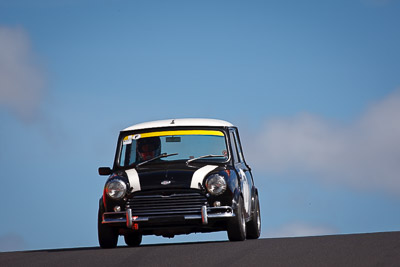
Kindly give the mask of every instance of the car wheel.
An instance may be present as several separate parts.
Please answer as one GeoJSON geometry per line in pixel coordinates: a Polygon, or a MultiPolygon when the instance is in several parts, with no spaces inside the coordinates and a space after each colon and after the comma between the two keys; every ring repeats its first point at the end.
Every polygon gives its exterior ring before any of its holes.
{"type": "Polygon", "coordinates": [[[139,246],[142,240],[142,234],[136,233],[130,233],[132,234],[128,234],[124,235],[125,242],[128,246],[133,247],[139,246]]]}
{"type": "Polygon", "coordinates": [[[99,208],[98,217],[98,237],[99,243],[101,248],[114,248],[117,246],[118,240],[118,232],[116,228],[108,226],[109,225],[103,224],[102,223],[102,216],[103,212],[104,212],[102,207],[99,208]]]}
{"type": "Polygon", "coordinates": [[[236,210],[236,216],[230,219],[229,223],[228,224],[228,229],[227,231],[229,240],[232,241],[244,241],[246,237],[246,228],[245,215],[243,211],[244,206],[243,201],[243,199],[240,195],[238,204],[236,210]]]}
{"type": "Polygon", "coordinates": [[[254,211],[252,215],[252,219],[247,223],[246,228],[247,232],[246,233],[246,238],[249,239],[257,239],[260,237],[261,229],[261,223],[260,208],[258,196],[256,194],[255,199],[255,207],[254,211]]]}

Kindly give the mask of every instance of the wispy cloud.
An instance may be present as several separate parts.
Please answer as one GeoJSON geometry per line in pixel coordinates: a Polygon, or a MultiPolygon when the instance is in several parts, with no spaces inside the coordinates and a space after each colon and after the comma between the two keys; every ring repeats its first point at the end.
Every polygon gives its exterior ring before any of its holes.
{"type": "Polygon", "coordinates": [[[20,118],[24,120],[31,120],[37,116],[44,95],[45,79],[43,71],[37,63],[37,59],[35,54],[32,49],[28,35],[22,28],[18,27],[13,28],[0,26],[0,107],[5,108],[15,114],[20,118]]]}
{"type": "Polygon", "coordinates": [[[335,234],[338,232],[333,227],[317,225],[312,225],[299,222],[295,222],[297,223],[292,223],[284,225],[278,228],[269,230],[261,235],[266,238],[285,237],[290,237],[311,236],[315,236],[335,234]]]}
{"type": "Polygon", "coordinates": [[[395,2],[399,0],[363,0],[364,3],[371,6],[377,6],[381,7],[386,6],[395,2]]]}
{"type": "Polygon", "coordinates": [[[19,235],[14,233],[10,233],[8,234],[7,234],[0,236],[0,251],[4,252],[7,251],[14,251],[23,250],[27,248],[26,243],[24,239],[19,235]]]}
{"type": "Polygon", "coordinates": [[[249,161],[256,164],[257,169],[274,172],[297,172],[308,173],[325,181],[350,185],[355,187],[367,189],[380,189],[400,195],[400,98],[400,90],[371,106],[357,120],[350,124],[334,122],[311,114],[302,114],[290,119],[276,119],[268,121],[262,131],[254,136],[246,136],[252,141],[248,153],[249,161]]]}

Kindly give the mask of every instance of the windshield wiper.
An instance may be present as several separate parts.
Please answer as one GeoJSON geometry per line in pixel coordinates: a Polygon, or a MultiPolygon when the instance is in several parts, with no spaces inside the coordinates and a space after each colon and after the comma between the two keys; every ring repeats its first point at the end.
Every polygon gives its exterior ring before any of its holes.
{"type": "Polygon", "coordinates": [[[166,154],[168,153],[162,153],[164,154],[160,154],[160,155],[150,159],[137,164],[136,167],[138,167],[142,165],[155,160],[158,159],[166,157],[178,155],[178,153],[166,154]]]}
{"type": "Polygon", "coordinates": [[[208,154],[210,155],[205,155],[198,157],[190,159],[186,161],[186,164],[189,164],[190,162],[205,158],[212,157],[225,157],[224,155],[220,155],[208,154]]]}

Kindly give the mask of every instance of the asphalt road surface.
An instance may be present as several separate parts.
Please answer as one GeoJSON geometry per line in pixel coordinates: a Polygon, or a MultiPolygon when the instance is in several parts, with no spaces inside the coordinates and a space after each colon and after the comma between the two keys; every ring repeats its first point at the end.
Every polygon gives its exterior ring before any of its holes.
{"type": "Polygon", "coordinates": [[[28,251],[16,252],[6,252],[0,253],[0,266],[108,266],[216,266],[220,267],[241,266],[349,266],[400,266],[400,232],[386,232],[381,233],[324,236],[314,237],[288,238],[277,238],[253,240],[247,240],[243,242],[209,242],[149,245],[134,248],[124,247],[119,247],[115,249],[101,249],[97,247],[53,250],[28,251]]]}

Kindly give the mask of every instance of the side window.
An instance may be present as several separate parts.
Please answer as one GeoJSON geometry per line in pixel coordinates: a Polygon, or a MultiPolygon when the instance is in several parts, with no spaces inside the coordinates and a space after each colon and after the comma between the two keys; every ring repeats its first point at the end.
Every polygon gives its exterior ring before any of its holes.
{"type": "Polygon", "coordinates": [[[233,159],[235,163],[238,162],[238,155],[236,145],[236,140],[233,132],[231,130],[230,133],[230,145],[232,149],[233,159]]]}
{"type": "Polygon", "coordinates": [[[237,135],[237,134],[236,130],[234,133],[236,145],[239,157],[240,162],[244,162],[244,157],[242,152],[241,145],[239,141],[239,139],[237,135]]]}

